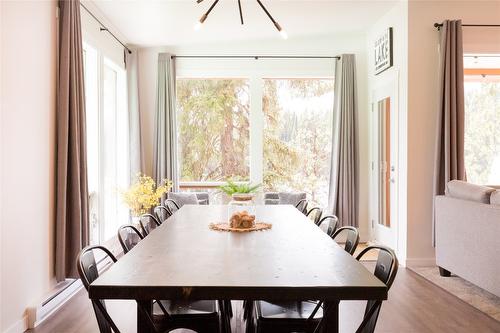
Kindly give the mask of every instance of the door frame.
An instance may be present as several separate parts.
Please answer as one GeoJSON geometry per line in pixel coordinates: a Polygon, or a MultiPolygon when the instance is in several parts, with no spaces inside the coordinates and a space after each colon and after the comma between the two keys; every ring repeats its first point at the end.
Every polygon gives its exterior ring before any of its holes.
{"type": "Polygon", "coordinates": [[[399,90],[399,71],[394,71],[377,81],[371,92],[370,101],[370,177],[370,242],[382,244],[392,247],[398,254],[399,242],[399,235],[400,221],[398,220],[399,202],[399,141],[399,98],[398,94],[399,90]],[[378,146],[379,118],[377,112],[377,102],[388,97],[390,98],[391,107],[390,111],[391,155],[391,161],[389,171],[393,166],[395,171],[391,171],[391,189],[390,194],[391,206],[390,215],[391,227],[387,227],[383,225],[379,224],[379,188],[380,174],[378,166],[378,146]]]}

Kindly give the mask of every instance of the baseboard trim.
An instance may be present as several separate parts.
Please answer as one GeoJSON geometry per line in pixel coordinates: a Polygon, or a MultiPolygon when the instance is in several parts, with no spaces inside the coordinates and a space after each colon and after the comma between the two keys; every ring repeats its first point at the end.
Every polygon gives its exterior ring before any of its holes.
{"type": "Polygon", "coordinates": [[[9,327],[8,329],[3,332],[5,333],[18,333],[25,332],[28,328],[28,319],[27,315],[24,315],[23,318],[22,318],[9,327]]]}
{"type": "Polygon", "coordinates": [[[66,286],[49,297],[38,305],[31,307],[27,309],[27,328],[31,329],[36,327],[47,319],[58,310],[76,294],[83,286],[83,285],[80,279],[72,281],[66,286]]]}
{"type": "Polygon", "coordinates": [[[436,259],[434,258],[407,258],[406,261],[406,267],[410,268],[413,267],[422,267],[435,266],[436,264],[436,259]]]}

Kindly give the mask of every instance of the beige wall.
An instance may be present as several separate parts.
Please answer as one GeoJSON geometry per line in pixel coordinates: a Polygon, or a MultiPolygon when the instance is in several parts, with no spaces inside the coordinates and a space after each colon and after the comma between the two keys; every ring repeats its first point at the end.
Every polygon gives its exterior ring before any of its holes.
{"type": "MultiPolygon", "coordinates": [[[[435,129],[438,101],[438,84],[437,80],[438,62],[438,40],[439,34],[433,26],[434,22],[440,22],[446,19],[462,19],[464,24],[498,24],[500,20],[500,1],[409,1],[408,25],[409,32],[408,41],[408,193],[408,217],[407,228],[408,236],[407,253],[409,265],[419,265],[434,262],[434,249],[432,245],[432,188],[435,136],[435,129]]],[[[488,33],[495,33],[483,28],[483,34],[476,35],[478,39],[492,40],[486,37],[488,33]]],[[[466,31],[473,28],[464,28],[466,31]]]]}
{"type": "Polygon", "coordinates": [[[1,311],[0,332],[22,332],[25,327],[24,315],[27,307],[37,303],[55,284],[53,268],[54,208],[55,101],[56,65],[56,1],[5,2],[0,1],[1,21],[1,65],[0,69],[1,75],[1,137],[0,141],[1,157],[1,234],[1,285],[0,289],[1,311]]]}

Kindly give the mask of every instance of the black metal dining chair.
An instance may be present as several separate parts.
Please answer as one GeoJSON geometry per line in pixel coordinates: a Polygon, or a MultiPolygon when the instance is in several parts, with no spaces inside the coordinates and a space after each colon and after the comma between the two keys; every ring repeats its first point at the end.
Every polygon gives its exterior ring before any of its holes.
{"type": "MultiPolygon", "coordinates": [[[[220,318],[216,301],[178,302],[161,300],[153,302],[153,315],[151,316],[144,308],[138,307],[146,316],[151,329],[156,333],[168,332],[175,329],[182,328],[188,329],[203,333],[220,333],[220,318]]],[[[117,261],[116,257],[104,246],[95,245],[84,248],[79,254],[77,258],[77,267],[79,275],[86,290],[88,291],[90,284],[99,277],[99,273],[94,253],[94,251],[100,251],[114,263],[117,261]]],[[[108,313],[106,307],[104,300],[95,300],[91,300],[97,320],[100,333],[120,333],[120,331],[108,313]]]]}
{"type": "MultiPolygon", "coordinates": [[[[94,251],[100,251],[104,253],[105,257],[108,257],[113,263],[117,261],[116,257],[106,248],[103,246],[90,246],[83,249],[79,254],[77,258],[77,269],[81,280],[87,292],[90,284],[99,277],[99,273],[94,255],[94,251]]],[[[91,301],[97,321],[100,333],[120,333],[120,331],[108,313],[106,307],[104,300],[98,300],[92,299],[91,301]]]]}
{"type": "Polygon", "coordinates": [[[157,227],[161,225],[156,216],[155,216],[151,214],[147,213],[140,216],[139,221],[143,235],[144,237],[148,235],[157,227]]]}
{"type": "Polygon", "coordinates": [[[313,215],[313,222],[317,225],[319,225],[320,220],[322,216],[322,209],[319,207],[314,207],[307,211],[306,216],[311,218],[313,215]]]}
{"type": "Polygon", "coordinates": [[[172,216],[176,211],[180,209],[180,205],[175,201],[172,199],[166,199],[165,201],[165,205],[169,210],[172,216]]]}
{"type": "MultiPolygon", "coordinates": [[[[377,245],[369,246],[361,251],[356,258],[359,262],[365,254],[370,251],[377,250],[379,251],[374,271],[374,275],[386,285],[388,290],[390,289],[396,277],[399,264],[395,252],[388,247],[377,245]]],[[[379,314],[382,305],[382,301],[371,300],[367,302],[363,320],[356,332],[357,333],[374,333],[379,314]]]]}
{"type": "Polygon", "coordinates": [[[322,217],[320,221],[319,220],[318,225],[321,229],[325,231],[325,232],[328,236],[332,237],[337,228],[339,220],[338,219],[335,215],[329,215],[322,217]]]}
{"type": "Polygon", "coordinates": [[[359,232],[355,227],[349,226],[345,226],[340,228],[339,228],[335,231],[331,237],[334,241],[337,241],[340,236],[344,236],[345,234],[345,241],[344,250],[350,254],[353,255],[359,243],[359,232]]]}
{"type": "Polygon", "coordinates": [[[154,213],[160,223],[161,224],[172,215],[171,211],[165,206],[161,205],[154,207],[154,213]]]}
{"type": "MultiPolygon", "coordinates": [[[[256,332],[262,333],[309,332],[320,332],[323,321],[323,302],[285,302],[275,303],[259,301],[255,303],[256,324],[255,324],[256,332]]],[[[382,246],[370,246],[360,252],[356,259],[359,261],[367,252],[378,249],[379,253],[373,274],[390,289],[396,276],[398,267],[398,261],[396,256],[392,249],[382,246]]],[[[362,322],[355,333],[373,333],[377,322],[382,303],[380,300],[369,300],[366,306],[362,322]]],[[[246,326],[251,330],[253,325],[246,326]]]]}
{"type": "Polygon", "coordinates": [[[122,247],[125,255],[127,253],[141,241],[144,237],[135,226],[131,225],[124,225],[119,228],[117,233],[118,239],[122,247]]]}
{"type": "Polygon", "coordinates": [[[295,206],[298,210],[302,212],[304,215],[307,214],[307,209],[308,203],[307,199],[301,199],[295,206]]]}
{"type": "MultiPolygon", "coordinates": [[[[378,250],[378,255],[373,274],[382,282],[387,286],[387,291],[389,291],[396,277],[399,265],[397,257],[393,250],[388,247],[377,245],[369,246],[361,251],[356,258],[359,262],[367,252],[378,250]]],[[[369,300],[365,308],[363,319],[359,327],[357,328],[356,333],[374,333],[376,325],[382,304],[382,300],[369,300]]],[[[313,333],[320,332],[322,324],[321,321],[313,333]]]]}

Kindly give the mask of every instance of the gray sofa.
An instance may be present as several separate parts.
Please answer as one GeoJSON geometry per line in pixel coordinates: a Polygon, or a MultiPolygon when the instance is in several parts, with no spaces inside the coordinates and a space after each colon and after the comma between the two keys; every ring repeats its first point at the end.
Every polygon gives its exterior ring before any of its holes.
{"type": "Polygon", "coordinates": [[[474,185],[459,181],[453,181],[447,184],[446,195],[435,197],[436,247],[436,262],[439,267],[442,276],[449,276],[450,272],[500,297],[500,191],[489,187],[474,185]]]}

